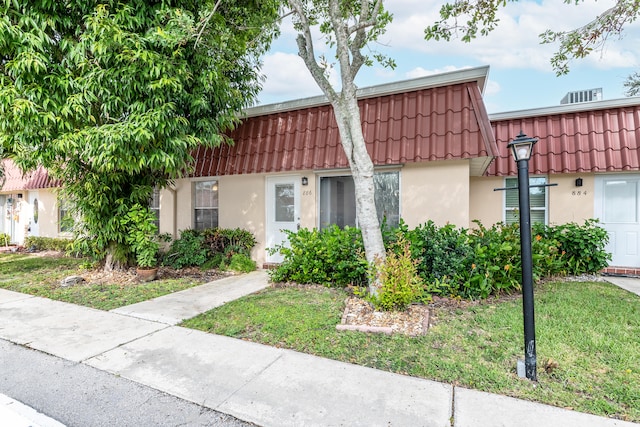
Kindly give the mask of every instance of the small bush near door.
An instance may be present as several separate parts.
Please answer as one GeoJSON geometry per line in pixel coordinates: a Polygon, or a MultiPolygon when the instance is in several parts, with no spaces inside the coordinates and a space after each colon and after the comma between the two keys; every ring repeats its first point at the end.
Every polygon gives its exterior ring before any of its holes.
{"type": "Polygon", "coordinates": [[[214,228],[200,231],[189,229],[181,231],[180,238],[172,242],[171,246],[163,257],[163,264],[178,269],[193,266],[210,268],[229,269],[239,271],[251,271],[256,269],[255,264],[250,257],[251,251],[256,243],[255,237],[248,231],[240,229],[228,229],[214,228]]]}
{"type": "Polygon", "coordinates": [[[273,282],[294,282],[302,284],[319,284],[327,286],[343,287],[354,284],[361,285],[366,283],[367,267],[360,229],[350,227],[340,228],[334,225],[320,231],[316,229],[310,230],[305,228],[295,232],[287,231],[289,245],[281,245],[271,250],[275,253],[279,252],[284,258],[283,263],[275,269],[269,271],[273,282]]]}

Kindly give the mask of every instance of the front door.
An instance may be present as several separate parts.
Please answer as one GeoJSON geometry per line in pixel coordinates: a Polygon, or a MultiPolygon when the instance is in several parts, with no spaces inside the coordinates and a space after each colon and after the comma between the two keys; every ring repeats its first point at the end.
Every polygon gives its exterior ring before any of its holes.
{"type": "Polygon", "coordinates": [[[606,249],[612,254],[611,266],[622,267],[640,267],[640,175],[605,175],[596,178],[595,211],[603,226],[609,234],[609,242],[606,249]]]}
{"type": "Polygon", "coordinates": [[[268,250],[278,245],[285,244],[288,242],[285,231],[295,231],[299,229],[300,221],[300,209],[299,204],[300,180],[300,176],[268,177],[267,182],[266,217],[267,221],[266,232],[266,245],[267,251],[266,258],[267,262],[277,263],[283,260],[282,256],[278,253],[274,254],[270,254],[268,250]]]}

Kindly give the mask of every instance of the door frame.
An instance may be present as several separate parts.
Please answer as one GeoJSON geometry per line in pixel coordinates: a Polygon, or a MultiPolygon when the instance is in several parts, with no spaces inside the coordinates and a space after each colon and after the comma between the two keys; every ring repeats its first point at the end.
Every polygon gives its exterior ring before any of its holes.
{"type": "Polygon", "coordinates": [[[597,174],[595,177],[594,200],[594,216],[599,219],[601,226],[610,233],[610,238],[606,248],[613,256],[610,266],[636,268],[640,267],[640,174],[634,173],[628,174],[597,174]],[[610,223],[605,222],[605,182],[612,180],[631,180],[636,181],[636,223],[610,223]],[[636,254],[624,255],[618,255],[619,257],[623,256],[635,258],[633,262],[616,261],[616,248],[629,247],[627,238],[633,238],[634,233],[637,239],[633,242],[636,254]],[[612,234],[612,228],[616,225],[625,226],[635,228],[634,232],[625,236],[619,236],[612,234]],[[624,241],[618,241],[621,237],[624,241]]]}
{"type": "Polygon", "coordinates": [[[282,228],[278,228],[275,218],[275,197],[274,186],[278,184],[294,184],[294,220],[291,222],[283,223],[284,229],[295,231],[300,228],[301,208],[301,174],[290,174],[288,175],[267,176],[265,182],[265,258],[267,263],[277,263],[282,262],[282,256],[278,254],[270,254],[269,249],[284,242],[283,237],[282,228]]]}

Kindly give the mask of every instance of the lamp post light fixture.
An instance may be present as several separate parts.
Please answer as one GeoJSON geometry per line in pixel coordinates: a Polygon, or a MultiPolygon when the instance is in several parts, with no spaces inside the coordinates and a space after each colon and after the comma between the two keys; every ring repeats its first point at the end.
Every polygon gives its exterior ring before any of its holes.
{"type": "Polygon", "coordinates": [[[524,333],[525,367],[526,378],[533,381],[537,381],[535,329],[532,260],[531,233],[530,206],[530,193],[528,164],[531,157],[533,145],[537,142],[538,138],[529,138],[521,131],[519,135],[506,146],[511,149],[513,156],[518,168],[518,181],[521,253],[523,304],[524,333]]]}

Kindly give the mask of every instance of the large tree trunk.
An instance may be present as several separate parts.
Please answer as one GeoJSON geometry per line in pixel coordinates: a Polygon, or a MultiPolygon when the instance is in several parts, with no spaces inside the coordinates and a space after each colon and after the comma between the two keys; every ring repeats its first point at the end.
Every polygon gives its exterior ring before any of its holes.
{"type": "MultiPolygon", "coordinates": [[[[338,125],[343,147],[347,156],[355,186],[357,221],[362,234],[367,262],[372,265],[377,262],[385,262],[386,254],[375,203],[374,165],[367,151],[362,129],[359,107],[355,96],[349,97],[344,97],[334,104],[334,112],[338,125]]],[[[380,285],[379,277],[375,276],[369,283],[369,293],[376,295],[380,285]]]]}
{"type": "Polygon", "coordinates": [[[106,272],[117,271],[121,271],[127,269],[126,260],[123,261],[121,256],[118,256],[120,251],[116,242],[111,242],[107,249],[106,258],[105,256],[103,270],[106,272]]]}

